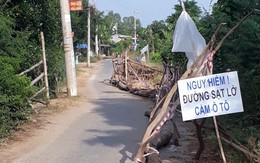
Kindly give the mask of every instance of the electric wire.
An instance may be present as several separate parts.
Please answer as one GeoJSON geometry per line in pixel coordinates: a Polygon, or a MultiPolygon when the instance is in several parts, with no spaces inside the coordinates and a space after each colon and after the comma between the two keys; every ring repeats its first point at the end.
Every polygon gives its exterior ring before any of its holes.
{"type": "Polygon", "coordinates": [[[117,0],[112,0],[116,3],[114,4],[117,5],[117,6],[127,10],[130,11],[131,11],[133,10],[119,1],[117,0]]]}

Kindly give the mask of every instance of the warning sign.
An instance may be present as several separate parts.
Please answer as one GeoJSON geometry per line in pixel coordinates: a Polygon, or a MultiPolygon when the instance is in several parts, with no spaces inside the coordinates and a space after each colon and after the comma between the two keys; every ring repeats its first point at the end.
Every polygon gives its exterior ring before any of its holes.
{"type": "Polygon", "coordinates": [[[178,81],[178,86],[182,111],[183,121],[208,117],[227,114],[235,113],[239,112],[243,112],[243,107],[240,89],[237,72],[232,72],[217,74],[207,76],[199,77],[183,80],[178,81]]]}

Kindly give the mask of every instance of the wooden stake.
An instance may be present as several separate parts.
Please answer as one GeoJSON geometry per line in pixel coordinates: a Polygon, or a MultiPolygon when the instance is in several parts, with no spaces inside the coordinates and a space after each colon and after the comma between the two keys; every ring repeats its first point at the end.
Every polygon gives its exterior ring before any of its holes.
{"type": "Polygon", "coordinates": [[[244,153],[244,154],[249,156],[260,160],[260,157],[251,152],[246,149],[245,149],[242,147],[241,147],[238,145],[222,137],[219,137],[226,142],[228,144],[235,148],[244,153]]]}
{"type": "MultiPolygon", "coordinates": [[[[216,132],[217,138],[221,153],[222,159],[223,159],[223,163],[226,163],[226,159],[222,143],[220,138],[218,126],[217,121],[215,116],[213,116],[214,123],[216,132]]],[[[209,69],[210,70],[207,70],[209,75],[212,75],[213,73],[213,62],[212,65],[209,69]]],[[[213,48],[213,43],[212,46],[213,48]]],[[[212,62],[211,60],[210,62],[212,62]]]]}
{"type": "Polygon", "coordinates": [[[47,68],[46,57],[45,45],[44,36],[43,32],[41,32],[41,37],[42,47],[43,59],[44,75],[45,87],[46,93],[46,97],[48,101],[49,99],[49,88],[47,72],[47,68]]]}
{"type": "Polygon", "coordinates": [[[149,64],[150,60],[150,57],[149,46],[148,44],[147,57],[147,61],[149,64]]]}
{"type": "Polygon", "coordinates": [[[125,51],[125,78],[126,82],[128,79],[128,75],[127,62],[127,51],[125,51]]]}
{"type": "Polygon", "coordinates": [[[131,69],[136,78],[140,81],[142,80],[138,77],[138,76],[134,69],[128,61],[127,65],[129,66],[129,69],[131,69]]]}
{"type": "Polygon", "coordinates": [[[217,137],[221,152],[222,158],[224,163],[226,163],[226,160],[223,148],[219,133],[217,122],[216,118],[217,117],[213,116],[214,123],[217,137]]]}

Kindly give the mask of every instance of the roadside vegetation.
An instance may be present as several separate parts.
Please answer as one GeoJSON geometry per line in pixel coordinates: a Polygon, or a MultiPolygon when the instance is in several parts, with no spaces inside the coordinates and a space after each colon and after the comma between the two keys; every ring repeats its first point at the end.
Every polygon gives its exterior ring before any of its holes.
{"type": "MultiPolygon", "coordinates": [[[[32,113],[30,104],[28,100],[38,89],[30,85],[31,80],[41,72],[37,70],[24,76],[18,76],[19,73],[27,69],[36,63],[41,59],[41,52],[40,31],[44,32],[45,37],[49,83],[51,92],[51,98],[55,98],[58,91],[60,83],[64,82],[65,74],[64,57],[62,43],[62,36],[59,0],[47,0],[43,1],[27,0],[10,0],[8,1],[0,0],[0,85],[0,139],[6,136],[19,125],[27,121],[32,113]]],[[[244,108],[244,112],[230,115],[220,116],[219,121],[229,132],[233,136],[240,142],[254,151],[260,156],[260,66],[260,12],[255,12],[225,42],[214,58],[214,73],[219,73],[229,71],[238,71],[241,90],[244,108]]],[[[153,63],[161,63],[162,56],[168,58],[172,65],[178,65],[181,69],[185,69],[186,58],[182,53],[171,53],[172,43],[172,36],[176,22],[182,10],[181,5],[175,5],[172,14],[167,17],[165,21],[155,21],[146,27],[142,27],[139,19],[137,19],[137,32],[138,36],[137,40],[139,45],[135,53],[131,47],[133,41],[130,39],[115,44],[110,40],[112,33],[112,27],[117,24],[119,34],[133,36],[133,31],[134,17],[132,16],[122,18],[119,14],[111,11],[107,14],[90,8],[92,16],[91,19],[91,44],[94,44],[94,35],[96,26],[98,25],[98,34],[101,44],[109,45],[111,47],[109,55],[115,54],[120,54],[128,48],[131,58],[140,57],[140,49],[149,43],[150,49],[150,61],[153,63]]],[[[195,22],[199,30],[206,40],[208,42],[217,27],[221,23],[226,23],[219,34],[216,43],[244,16],[253,9],[260,10],[260,0],[245,1],[231,0],[220,0],[212,7],[212,13],[200,7],[194,0],[185,0],[186,9],[195,22]]],[[[84,6],[84,11],[76,12],[71,12],[72,22],[72,27],[74,34],[74,43],[85,43],[87,39],[87,6],[83,0],[84,6]]],[[[237,153],[228,153],[230,160],[249,160],[241,153],[237,153]]],[[[86,55],[86,51],[82,50],[82,59],[86,55]]],[[[92,61],[100,60],[99,57],[93,57],[92,61]]]]}

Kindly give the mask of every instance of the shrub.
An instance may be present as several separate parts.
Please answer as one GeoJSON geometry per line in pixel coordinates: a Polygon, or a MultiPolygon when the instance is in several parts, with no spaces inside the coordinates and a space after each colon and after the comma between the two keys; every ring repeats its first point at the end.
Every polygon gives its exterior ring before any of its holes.
{"type": "Polygon", "coordinates": [[[152,53],[151,60],[152,62],[159,63],[161,62],[162,58],[160,53],[154,53],[153,55],[152,53]]]}
{"type": "Polygon", "coordinates": [[[33,90],[31,86],[30,85],[30,79],[24,76],[18,76],[15,71],[14,66],[18,66],[17,61],[11,58],[6,57],[2,57],[1,59],[0,57],[0,70],[1,68],[0,75],[0,138],[6,136],[9,132],[9,131],[13,129],[18,125],[24,122],[28,119],[29,114],[31,110],[29,105],[28,98],[32,96],[33,90]]]}

